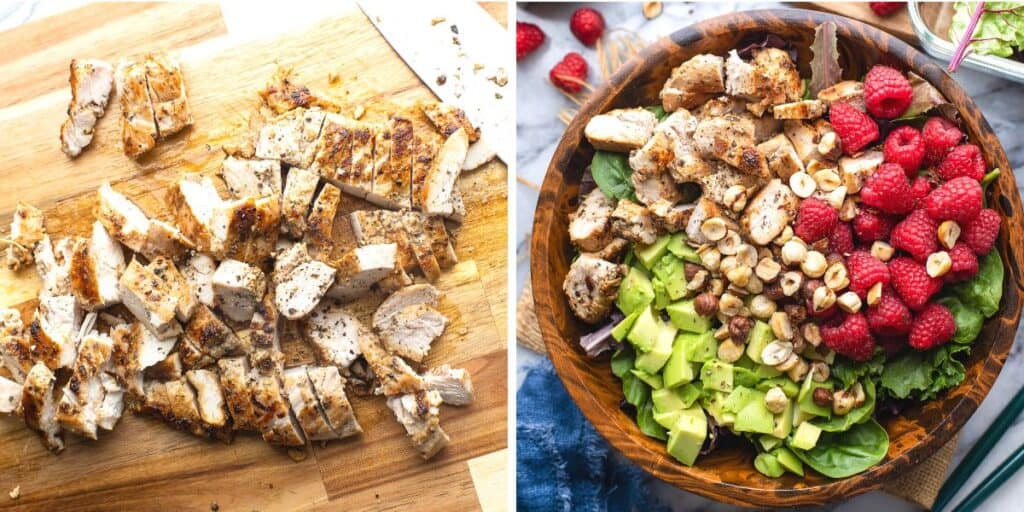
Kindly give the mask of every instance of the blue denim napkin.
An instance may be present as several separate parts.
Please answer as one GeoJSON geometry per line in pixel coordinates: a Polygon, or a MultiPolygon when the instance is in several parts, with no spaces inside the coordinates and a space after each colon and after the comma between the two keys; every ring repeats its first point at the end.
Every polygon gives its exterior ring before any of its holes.
{"type": "Polygon", "coordinates": [[[647,512],[669,511],[668,507],[656,500],[647,490],[652,477],[622,457],[617,455],[586,419],[569,396],[554,371],[550,361],[545,359],[530,368],[517,394],[517,509],[525,511],[620,511],[635,510],[647,512]]]}

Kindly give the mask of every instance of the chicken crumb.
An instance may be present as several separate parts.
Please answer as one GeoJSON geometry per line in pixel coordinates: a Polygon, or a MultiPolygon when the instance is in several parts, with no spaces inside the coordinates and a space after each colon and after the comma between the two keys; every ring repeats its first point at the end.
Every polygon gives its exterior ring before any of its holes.
{"type": "Polygon", "coordinates": [[[17,500],[20,496],[20,485],[16,485],[13,490],[9,492],[10,499],[15,500],[17,500]]]}
{"type": "Polygon", "coordinates": [[[329,73],[328,76],[328,83],[331,85],[337,85],[340,81],[340,75],[336,73],[329,73]]]}
{"type": "Polygon", "coordinates": [[[434,26],[444,22],[447,19],[444,17],[436,17],[431,20],[431,25],[434,26]]]}
{"type": "Polygon", "coordinates": [[[210,510],[214,512],[220,511],[219,510],[219,504],[215,501],[210,503],[210,510]]]}

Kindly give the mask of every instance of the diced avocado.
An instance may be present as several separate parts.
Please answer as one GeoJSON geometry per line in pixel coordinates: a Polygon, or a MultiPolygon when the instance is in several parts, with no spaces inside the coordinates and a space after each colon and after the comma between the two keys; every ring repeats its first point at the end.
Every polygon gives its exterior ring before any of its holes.
{"type": "Polygon", "coordinates": [[[698,334],[685,332],[680,333],[677,337],[678,340],[682,340],[687,360],[691,362],[702,363],[715,358],[718,350],[718,343],[715,339],[712,331],[709,330],[698,334]]]}
{"type": "Polygon", "coordinates": [[[769,435],[763,435],[758,438],[758,441],[764,451],[770,451],[775,448],[781,445],[782,439],[769,435]]]}
{"type": "Polygon", "coordinates": [[[724,405],[727,395],[728,394],[716,391],[712,391],[701,399],[701,405],[715,420],[718,424],[727,426],[732,425],[735,419],[735,413],[730,412],[725,410],[724,405]]]}
{"type": "Polygon", "coordinates": [[[732,363],[735,367],[739,367],[747,369],[753,371],[757,365],[748,357],[743,353],[738,360],[732,363]]]}
{"type": "Polygon", "coordinates": [[[796,455],[788,449],[782,446],[780,446],[770,452],[785,469],[799,476],[804,476],[803,467],[802,463],[796,455]]]}
{"type": "Polygon", "coordinates": [[[700,378],[705,389],[712,389],[728,393],[732,391],[733,387],[733,368],[731,364],[715,359],[708,361],[701,367],[700,378]]]}
{"type": "Polygon", "coordinates": [[[652,398],[655,411],[664,412],[689,408],[693,404],[691,399],[688,404],[686,399],[682,394],[682,388],[668,388],[666,387],[652,392],[652,398]]]}
{"type": "Polygon", "coordinates": [[[769,379],[762,380],[757,383],[756,388],[765,392],[774,387],[780,387],[788,398],[794,399],[798,395],[800,388],[798,384],[785,377],[777,377],[769,379]]]}
{"type": "Polygon", "coordinates": [[[769,325],[761,320],[756,320],[748,336],[746,355],[756,363],[763,364],[761,357],[761,353],[768,344],[775,339],[774,335],[769,325]]]}
{"type": "Polygon", "coordinates": [[[767,408],[764,401],[764,395],[757,391],[752,392],[759,394],[759,399],[753,399],[748,403],[737,413],[734,425],[734,429],[739,432],[749,432],[765,434],[771,434],[774,430],[774,416],[767,408]]]}
{"type": "Polygon", "coordinates": [[[673,300],[677,300],[685,296],[688,290],[686,289],[687,283],[683,261],[676,257],[670,254],[666,254],[657,262],[651,270],[654,275],[664,283],[668,296],[673,300]]]}
{"type": "Polygon", "coordinates": [[[651,303],[655,297],[654,289],[649,278],[644,271],[636,267],[631,267],[626,276],[620,284],[616,304],[620,310],[624,315],[628,315],[635,311],[640,309],[651,303]]]}
{"type": "Polygon", "coordinates": [[[648,352],[640,354],[636,357],[635,363],[635,367],[644,371],[650,374],[656,374],[663,368],[670,357],[672,353],[673,345],[677,330],[673,326],[663,323],[657,339],[654,345],[648,352]]]}
{"type": "Polygon", "coordinates": [[[698,405],[687,409],[682,410],[678,419],[670,431],[667,447],[668,453],[685,465],[692,466],[700,452],[707,434],[707,420],[704,412],[698,405]]]}
{"type": "Polygon", "coordinates": [[[793,424],[793,411],[795,407],[792,401],[790,401],[783,412],[774,415],[773,424],[773,430],[770,436],[780,439],[786,438],[792,430],[793,424]]]}
{"type": "Polygon", "coordinates": [[[769,453],[761,453],[756,456],[754,460],[754,466],[758,471],[768,477],[773,478],[781,477],[784,473],[785,469],[778,461],[775,456],[769,453]]]}
{"type": "Polygon", "coordinates": [[[700,257],[697,253],[695,249],[686,244],[686,237],[684,233],[677,233],[672,236],[667,248],[667,250],[677,257],[689,262],[698,264],[701,263],[700,257]]]}
{"type": "Polygon", "coordinates": [[[645,352],[650,350],[656,343],[661,332],[663,323],[659,317],[649,305],[640,310],[640,314],[636,319],[626,339],[631,342],[639,352],[645,352]]]}
{"type": "Polygon", "coordinates": [[[672,353],[664,367],[662,373],[664,382],[667,387],[674,387],[691,382],[694,378],[694,374],[692,366],[686,357],[685,344],[680,335],[673,341],[672,353]]]}
{"type": "Polygon", "coordinates": [[[612,337],[617,341],[621,341],[626,338],[638,316],[640,315],[641,311],[637,310],[627,316],[614,327],[611,333],[612,337]]]}
{"type": "Polygon", "coordinates": [[[652,287],[655,293],[654,304],[656,309],[663,310],[666,306],[672,302],[666,290],[665,284],[656,276],[651,279],[652,287]]]}
{"type": "Polygon", "coordinates": [[[674,388],[674,390],[680,398],[686,408],[691,407],[701,395],[701,389],[699,381],[698,383],[690,383],[674,388]]]}
{"type": "Polygon", "coordinates": [[[736,386],[729,394],[726,398],[723,404],[723,408],[727,411],[737,413],[741,410],[751,401],[757,399],[756,393],[763,399],[764,394],[747,387],[741,386],[736,386]]]}
{"type": "Polygon", "coordinates": [[[637,258],[646,268],[650,269],[661,259],[663,255],[667,253],[667,248],[671,240],[671,235],[663,235],[656,240],[653,244],[647,245],[636,244],[633,251],[637,258]]]}
{"type": "Polygon", "coordinates": [[[673,325],[682,330],[695,333],[701,333],[710,330],[710,317],[703,317],[696,313],[694,303],[694,299],[688,299],[671,303],[665,309],[669,316],[673,325]]]}
{"type": "Polygon", "coordinates": [[[754,388],[757,384],[758,380],[754,372],[749,369],[739,366],[734,363],[734,370],[733,375],[734,385],[743,386],[754,388]]]}
{"type": "Polygon", "coordinates": [[[821,429],[809,422],[804,421],[797,427],[790,444],[794,448],[805,450],[809,450],[815,447],[821,433],[821,429]]]}
{"type": "Polygon", "coordinates": [[[758,364],[755,368],[754,372],[756,377],[760,380],[769,379],[780,376],[783,373],[773,367],[761,364],[758,364]]]}
{"type": "Polygon", "coordinates": [[[651,374],[639,369],[632,369],[631,373],[650,387],[655,390],[660,389],[664,387],[663,380],[660,374],[651,374]]]}
{"type": "Polygon", "coordinates": [[[667,412],[660,412],[656,410],[653,411],[653,418],[657,423],[666,429],[671,429],[675,425],[682,412],[681,408],[680,409],[667,412]]]}
{"type": "Polygon", "coordinates": [[[802,409],[799,405],[794,405],[792,412],[792,427],[797,427],[806,421],[810,420],[817,417],[817,416],[813,414],[802,409]]]}
{"type": "Polygon", "coordinates": [[[829,417],[832,410],[828,407],[821,406],[813,401],[813,395],[815,390],[819,388],[824,388],[831,391],[832,385],[826,382],[822,383],[813,380],[808,373],[798,395],[797,399],[799,408],[804,412],[818,416],[829,417]]]}

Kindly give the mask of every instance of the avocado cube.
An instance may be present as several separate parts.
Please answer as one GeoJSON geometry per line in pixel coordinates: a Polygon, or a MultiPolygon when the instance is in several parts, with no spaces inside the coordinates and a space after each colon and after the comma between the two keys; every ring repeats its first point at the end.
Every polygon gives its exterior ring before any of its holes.
{"type": "Polygon", "coordinates": [[[773,425],[773,429],[770,435],[775,438],[782,439],[786,438],[792,430],[793,424],[793,413],[795,406],[792,401],[790,401],[783,412],[774,415],[773,425]]]}
{"type": "Polygon", "coordinates": [[[663,310],[666,306],[672,302],[666,290],[665,284],[656,276],[651,279],[652,287],[655,293],[654,304],[656,309],[663,310]]]}
{"type": "Polygon", "coordinates": [[[673,341],[672,353],[669,358],[662,371],[664,382],[667,387],[674,387],[691,382],[694,378],[694,374],[692,366],[686,356],[685,345],[680,336],[673,341]]]}
{"type": "Polygon", "coordinates": [[[754,463],[755,469],[766,476],[772,478],[777,478],[782,476],[785,471],[784,467],[779,463],[775,456],[769,453],[761,453],[755,457],[754,463]]]}
{"type": "Polygon", "coordinates": [[[641,311],[635,311],[627,316],[614,327],[611,333],[611,335],[615,340],[620,342],[625,339],[641,311]]]}
{"type": "Polygon", "coordinates": [[[663,235],[656,240],[653,244],[648,245],[636,244],[633,251],[637,258],[647,269],[651,269],[667,252],[667,248],[671,240],[671,235],[663,235]]]}
{"type": "Polygon", "coordinates": [[[651,374],[639,369],[630,370],[633,375],[642,381],[653,389],[660,389],[664,387],[663,381],[661,375],[657,374],[651,374]]]}
{"type": "Polygon", "coordinates": [[[760,380],[769,379],[782,375],[782,372],[773,367],[761,364],[755,365],[754,373],[756,377],[760,380]]]}
{"type": "Polygon", "coordinates": [[[759,364],[763,364],[761,354],[766,346],[775,339],[774,335],[769,325],[765,322],[760,320],[756,320],[748,336],[746,355],[753,361],[759,364]]]}
{"type": "Polygon", "coordinates": [[[804,476],[803,467],[802,463],[793,452],[782,446],[780,446],[771,451],[771,453],[785,469],[799,476],[804,476]]]}
{"type": "Polygon", "coordinates": [[[718,343],[715,339],[712,331],[709,330],[698,334],[683,332],[678,335],[677,340],[682,340],[687,360],[696,363],[702,363],[715,358],[718,350],[718,343]]]}
{"type": "Polygon", "coordinates": [[[701,389],[698,383],[690,383],[672,389],[678,395],[686,408],[690,407],[701,397],[701,389]]]}
{"type": "Polygon", "coordinates": [[[667,412],[661,412],[654,410],[652,414],[654,421],[666,429],[671,429],[675,425],[682,413],[682,409],[678,409],[667,412]]]}
{"type": "Polygon", "coordinates": [[[754,372],[744,367],[738,365],[739,361],[734,364],[734,384],[740,386],[744,386],[752,388],[756,386],[758,382],[758,380],[754,372]]]}
{"type": "Polygon", "coordinates": [[[732,391],[733,387],[733,365],[716,359],[712,359],[704,363],[701,369],[701,380],[705,389],[713,389],[727,393],[732,391]]]}
{"type": "Polygon", "coordinates": [[[735,413],[724,410],[724,403],[727,397],[726,393],[715,391],[711,391],[704,395],[701,400],[701,405],[715,420],[719,425],[731,426],[735,418],[735,413]]]}
{"type": "Polygon", "coordinates": [[[764,451],[769,452],[782,444],[782,439],[769,435],[763,435],[758,438],[758,442],[761,446],[764,451]]]}
{"type": "Polygon", "coordinates": [[[668,305],[665,309],[669,316],[673,325],[682,330],[695,333],[701,333],[710,330],[710,318],[701,316],[696,312],[694,304],[694,299],[688,299],[675,302],[668,305]]]}
{"type": "Polygon", "coordinates": [[[799,394],[800,387],[797,383],[785,377],[777,377],[759,381],[755,388],[765,392],[774,387],[780,387],[788,398],[793,399],[799,394]]]}
{"type": "Polygon", "coordinates": [[[653,302],[655,295],[652,283],[644,271],[636,267],[631,267],[626,276],[620,284],[616,304],[619,309],[624,315],[628,315],[644,307],[653,302]]]}
{"type": "Polygon", "coordinates": [[[667,447],[668,453],[685,465],[692,466],[700,452],[707,434],[707,420],[704,412],[698,405],[687,409],[682,410],[675,424],[670,431],[667,447]]]}
{"type": "Polygon", "coordinates": [[[723,404],[724,410],[737,413],[747,405],[751,401],[756,399],[759,394],[762,400],[765,394],[747,387],[741,386],[736,386],[727,396],[723,404]]]}
{"type": "Polygon", "coordinates": [[[665,387],[652,392],[653,407],[655,411],[667,412],[684,409],[689,407],[684,401],[679,392],[675,389],[665,387]]]}
{"type": "Polygon", "coordinates": [[[677,330],[673,326],[663,323],[659,334],[654,345],[648,352],[637,355],[635,362],[636,368],[640,369],[650,374],[657,374],[665,365],[672,353],[673,345],[677,330]]]}
{"type": "Polygon", "coordinates": [[[774,429],[774,416],[767,408],[764,401],[764,395],[757,391],[752,391],[760,395],[746,404],[736,415],[734,423],[734,429],[739,432],[746,432],[766,434],[771,434],[774,429]]]}
{"type": "Polygon", "coordinates": [[[794,448],[805,450],[809,450],[815,448],[821,433],[821,429],[809,422],[804,421],[796,430],[790,444],[794,448]]]}
{"type": "Polygon", "coordinates": [[[685,296],[687,292],[687,281],[685,275],[685,270],[683,261],[670,254],[666,254],[657,262],[651,270],[654,275],[664,283],[667,294],[673,300],[678,300],[685,296]]]}
{"type": "Polygon", "coordinates": [[[654,347],[662,330],[663,323],[657,313],[649,306],[645,306],[640,312],[627,336],[627,340],[640,352],[645,352],[654,347]]]}
{"type": "Polygon", "coordinates": [[[823,388],[831,391],[832,387],[828,382],[821,383],[813,380],[808,373],[798,395],[797,399],[799,408],[804,412],[818,416],[828,417],[832,415],[830,407],[821,406],[813,401],[813,395],[815,390],[819,388],[823,388]]]}
{"type": "Polygon", "coordinates": [[[667,246],[667,250],[674,255],[682,260],[697,264],[701,263],[700,257],[697,253],[695,249],[686,244],[686,237],[684,233],[677,233],[672,236],[670,241],[667,246]]]}

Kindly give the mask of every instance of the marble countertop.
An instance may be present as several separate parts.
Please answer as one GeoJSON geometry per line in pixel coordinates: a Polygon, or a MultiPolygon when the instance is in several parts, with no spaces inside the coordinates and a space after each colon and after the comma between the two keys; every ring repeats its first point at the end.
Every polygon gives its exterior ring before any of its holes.
{"type": "MultiPolygon", "coordinates": [[[[530,3],[517,6],[517,19],[539,24],[549,37],[541,48],[518,64],[517,133],[517,174],[521,179],[537,184],[542,182],[546,168],[564,129],[556,114],[563,108],[571,107],[572,103],[548,83],[547,72],[567,52],[576,51],[582,54],[591,66],[590,80],[595,80],[596,53],[582,46],[568,31],[567,21],[572,11],[584,4],[552,4],[530,3]]],[[[1019,135],[1020,126],[1024,125],[1024,86],[962,68],[954,76],[976,102],[999,137],[1012,165],[1018,169],[1024,168],[1024,146],[1019,135]]],[[[653,20],[644,19],[639,3],[629,4],[606,3],[593,5],[602,12],[608,26],[630,29],[649,42],[676,29],[700,20],[731,11],[781,6],[777,3],[751,3],[713,2],[694,4],[666,3],[662,15],[653,20]]],[[[953,464],[962,457],[1015,393],[1024,388],[1024,357],[1019,341],[1014,347],[993,390],[963,430],[953,464]]],[[[527,184],[516,183],[516,274],[517,294],[529,277],[529,239],[537,192],[527,184]]],[[[1019,418],[964,487],[965,491],[974,487],[1001,461],[1024,442],[1023,418],[1019,418]]],[[[918,507],[876,491],[820,510],[852,511],[861,510],[911,511],[918,507]]],[[[655,491],[678,510],[733,510],[731,506],[716,503],[659,482],[655,491]]],[[[984,503],[985,510],[1019,510],[1024,494],[1024,470],[1008,481],[984,503]]],[[[517,352],[520,382],[525,368],[539,356],[520,347],[517,352]]],[[[1017,172],[1017,185],[1024,190],[1024,172],[1017,172]]],[[[1022,337],[1022,330],[1018,330],[1017,339],[1022,337]]]]}

